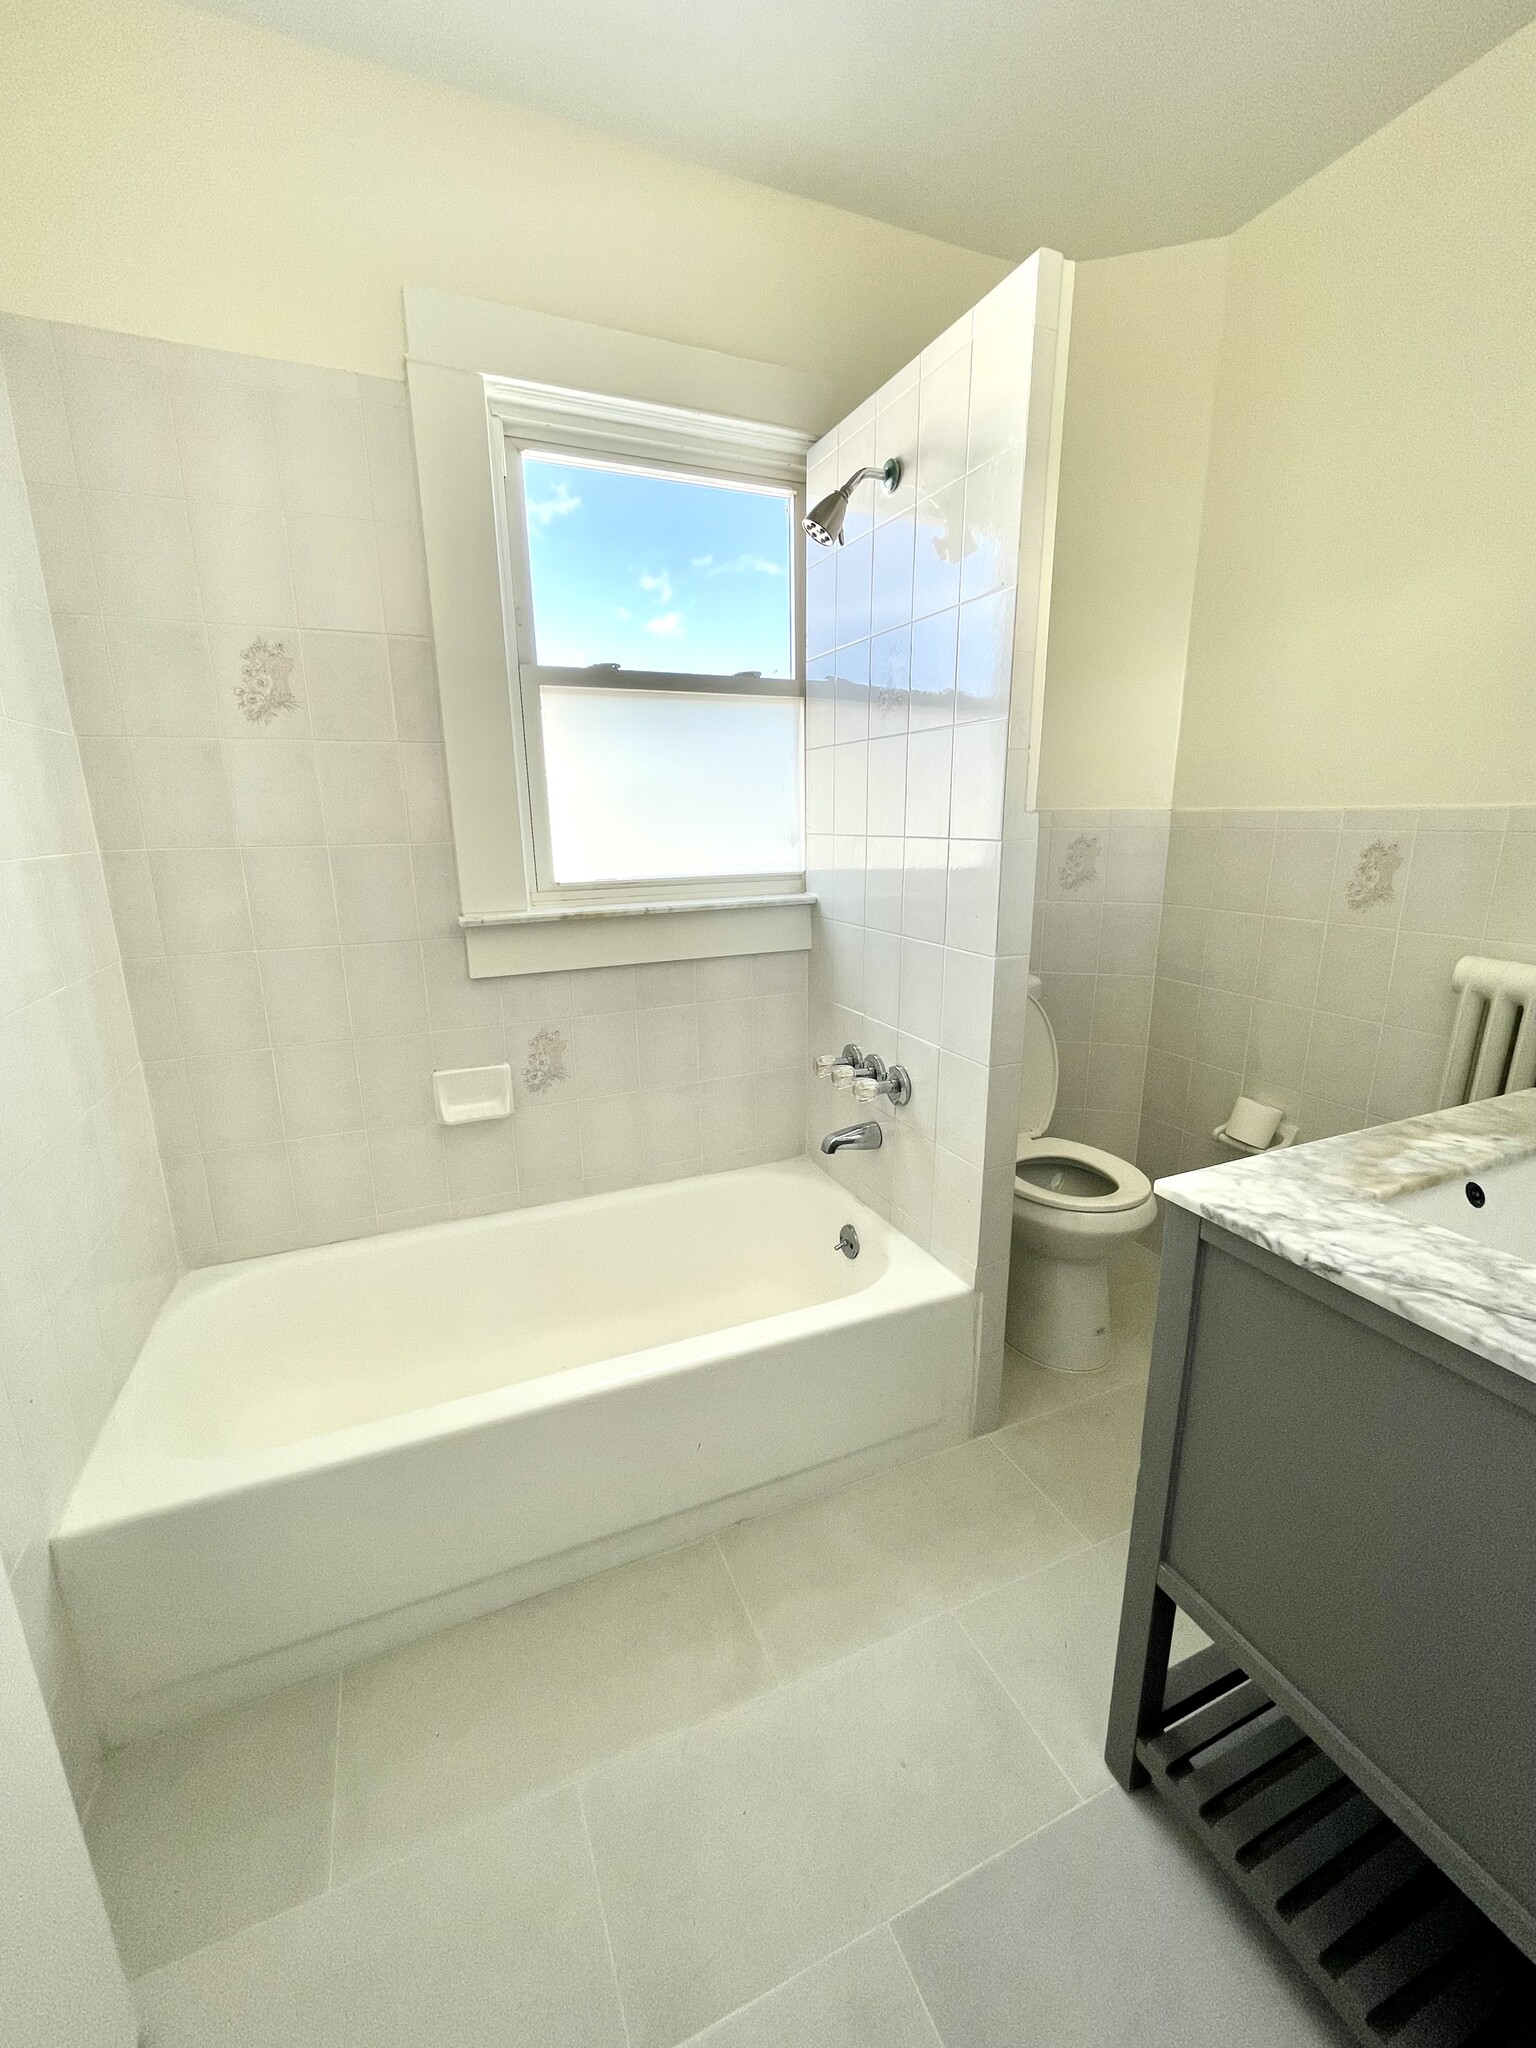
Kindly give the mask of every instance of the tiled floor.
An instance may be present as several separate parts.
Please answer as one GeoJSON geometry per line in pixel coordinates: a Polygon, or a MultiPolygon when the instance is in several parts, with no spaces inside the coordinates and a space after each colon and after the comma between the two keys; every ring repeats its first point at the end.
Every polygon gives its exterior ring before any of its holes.
{"type": "Polygon", "coordinates": [[[1112,1788],[1100,1756],[1137,1453],[1155,1264],[1136,1247],[1115,1273],[1116,1353],[1108,1372],[1079,1383],[1009,1360],[1001,1430],[817,1502],[568,1588],[113,1756],[87,1818],[92,1850],[155,2048],[724,2048],[1158,2048],[1239,2040],[1262,2048],[1338,2043],[1330,2021],[1154,1810],[1112,1788]]]}

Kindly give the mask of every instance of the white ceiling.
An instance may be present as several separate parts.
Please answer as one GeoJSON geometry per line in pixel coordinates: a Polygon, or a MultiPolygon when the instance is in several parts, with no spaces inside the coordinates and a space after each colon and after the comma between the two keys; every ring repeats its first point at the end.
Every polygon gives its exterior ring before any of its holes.
{"type": "Polygon", "coordinates": [[[1536,15],[1536,0],[767,0],[355,0],[206,0],[215,9],[421,76],[579,122],[704,165],[1000,255],[1022,257],[1043,243],[1086,258],[1230,231],[1536,15]]]}

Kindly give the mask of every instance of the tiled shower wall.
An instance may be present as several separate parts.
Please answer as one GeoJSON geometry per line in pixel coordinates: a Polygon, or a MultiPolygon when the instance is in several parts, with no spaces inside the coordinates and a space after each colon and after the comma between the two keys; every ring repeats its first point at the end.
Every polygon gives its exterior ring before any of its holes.
{"type": "MultiPolygon", "coordinates": [[[[1035,612],[1044,528],[1058,258],[1040,257],[1054,268],[1037,304],[1035,265],[1025,266],[855,412],[813,452],[808,487],[812,499],[859,467],[898,455],[906,467],[894,496],[864,486],[854,497],[842,549],[809,553],[808,570],[807,820],[809,883],[819,898],[811,993],[813,1051],[835,1050],[848,1038],[910,1069],[915,1095],[908,1110],[882,1112],[887,1139],[879,1153],[839,1155],[831,1170],[967,1278],[989,1263],[982,1194],[995,1136],[988,1119],[1015,1113],[1035,827],[1019,800],[1027,768],[1035,612]]],[[[812,1082],[806,1138],[813,1150],[828,1129],[868,1113],[850,1097],[812,1082]]],[[[1011,1127],[1001,1150],[1011,1186],[1011,1127]]]]}
{"type": "Polygon", "coordinates": [[[1240,1091],[1283,1107],[1307,1140],[1423,1112],[1435,1106],[1454,1012],[1451,967],[1465,953],[1536,961],[1536,810],[1428,809],[1393,811],[1174,812],[1150,1019],[1137,1160],[1153,1176],[1228,1158],[1211,1137],[1240,1091]]]}
{"type": "Polygon", "coordinates": [[[8,1572],[71,1783],[82,1800],[93,1782],[100,1750],[51,1576],[48,1539],[80,1466],[178,1270],[170,1221],[78,748],[70,720],[4,381],[0,375],[0,1560],[8,1572]]]}
{"type": "Polygon", "coordinates": [[[805,967],[802,955],[470,982],[459,929],[417,496],[403,384],[84,330],[6,319],[0,343],[15,395],[18,438],[182,1250],[199,1263],[792,1154],[804,1140],[805,967]],[[433,1120],[432,1069],[510,1058],[517,1104],[509,1122],[446,1131],[433,1120]]]}

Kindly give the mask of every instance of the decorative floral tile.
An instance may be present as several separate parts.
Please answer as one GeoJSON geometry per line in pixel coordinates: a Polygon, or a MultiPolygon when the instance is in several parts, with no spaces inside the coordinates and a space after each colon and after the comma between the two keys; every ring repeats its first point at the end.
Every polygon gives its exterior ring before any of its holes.
{"type": "Polygon", "coordinates": [[[280,641],[258,636],[241,653],[240,677],[233,686],[236,701],[244,717],[252,724],[271,725],[281,713],[298,711],[298,703],[291,680],[296,661],[280,641]]]}
{"type": "Polygon", "coordinates": [[[529,1040],[521,1077],[529,1095],[541,1095],[568,1078],[566,1041],[562,1032],[552,1025],[535,1030],[529,1040]]]}
{"type": "Polygon", "coordinates": [[[1403,865],[1405,857],[1398,841],[1376,838],[1363,849],[1344,887],[1346,906],[1359,914],[1396,899],[1396,875],[1403,865]]]}
{"type": "Polygon", "coordinates": [[[1099,835],[1083,833],[1070,839],[1057,874],[1063,889],[1071,893],[1098,880],[1101,847],[1099,835]]]}

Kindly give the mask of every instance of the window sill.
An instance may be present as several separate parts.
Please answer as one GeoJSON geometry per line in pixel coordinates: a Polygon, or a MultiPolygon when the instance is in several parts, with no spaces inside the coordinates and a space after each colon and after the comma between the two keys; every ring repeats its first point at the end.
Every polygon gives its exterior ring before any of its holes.
{"type": "Polygon", "coordinates": [[[489,978],[605,966],[646,964],[810,948],[814,894],[803,892],[765,896],[743,896],[690,900],[631,901],[552,907],[501,913],[468,913],[461,917],[471,978],[489,978]]]}

